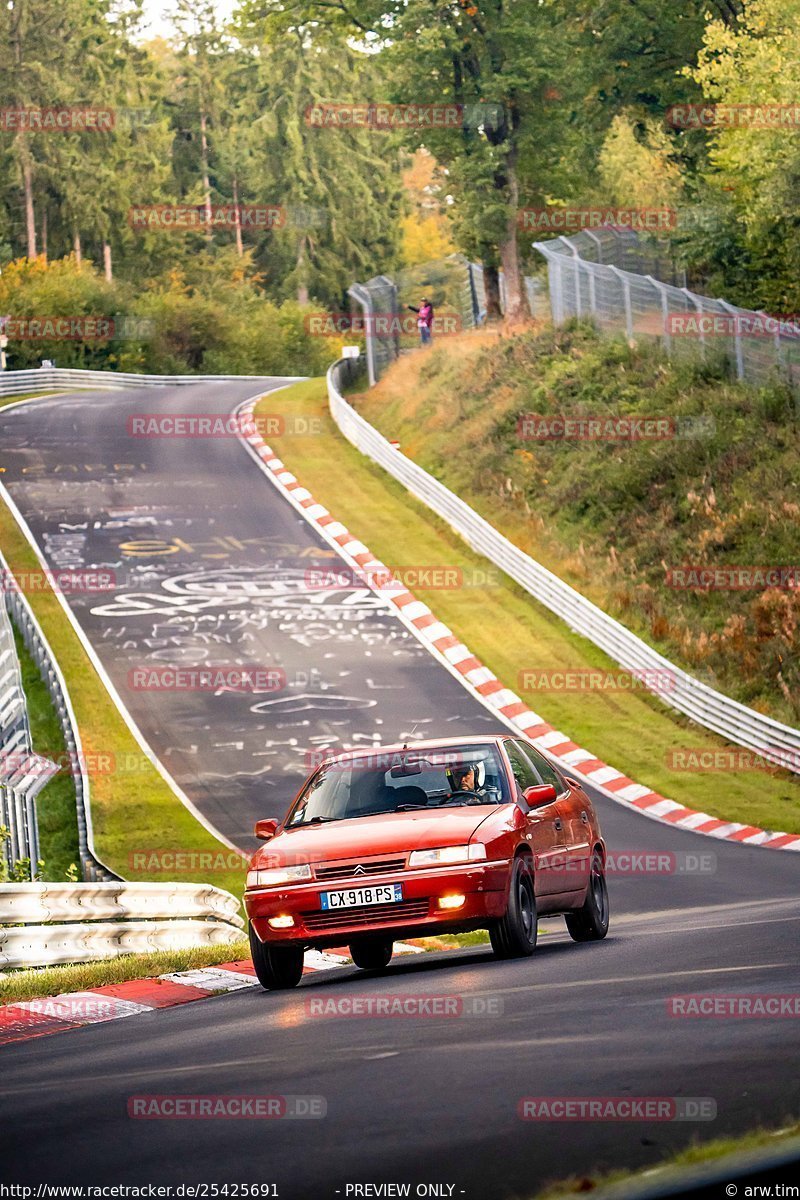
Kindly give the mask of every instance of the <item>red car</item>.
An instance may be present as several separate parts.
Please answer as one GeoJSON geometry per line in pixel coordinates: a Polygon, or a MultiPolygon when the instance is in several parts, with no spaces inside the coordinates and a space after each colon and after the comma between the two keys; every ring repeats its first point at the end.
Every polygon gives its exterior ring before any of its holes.
{"type": "Polygon", "coordinates": [[[248,872],[245,899],[253,961],[259,981],[268,989],[294,987],[302,977],[304,950],[348,944],[356,966],[378,970],[390,963],[395,939],[488,929],[495,955],[506,958],[532,954],[537,941],[537,916],[564,915],[570,935],[579,942],[604,938],[610,921],[605,874],[606,851],[592,802],[577,782],[561,774],[526,740],[508,735],[455,738],[345,753],[324,762],[307,779],[282,823],[267,819],[256,823],[255,835],[270,842],[253,856],[248,872]]]}

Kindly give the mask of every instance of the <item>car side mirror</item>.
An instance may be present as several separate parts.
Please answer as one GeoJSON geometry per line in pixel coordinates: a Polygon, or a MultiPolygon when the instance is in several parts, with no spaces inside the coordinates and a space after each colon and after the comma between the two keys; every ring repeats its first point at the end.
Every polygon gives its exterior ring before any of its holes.
{"type": "Polygon", "coordinates": [[[551,784],[544,784],[528,787],[523,793],[523,797],[530,810],[550,803],[556,800],[557,795],[555,787],[551,784]]]}
{"type": "Polygon", "coordinates": [[[269,840],[274,836],[278,827],[278,821],[274,819],[263,819],[256,822],[254,828],[255,837],[261,840],[269,840]]]}

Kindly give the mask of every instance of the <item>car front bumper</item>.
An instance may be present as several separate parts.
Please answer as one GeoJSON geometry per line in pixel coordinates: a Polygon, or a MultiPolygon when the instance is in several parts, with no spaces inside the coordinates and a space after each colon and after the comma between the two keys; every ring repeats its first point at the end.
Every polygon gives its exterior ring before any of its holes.
{"type": "Polygon", "coordinates": [[[409,869],[384,875],[304,883],[300,885],[248,889],[244,898],[246,912],[259,939],[275,944],[299,944],[322,947],[342,944],[359,935],[423,936],[483,927],[490,921],[504,916],[507,900],[509,860],[496,860],[425,869],[409,869]],[[400,883],[403,890],[401,902],[322,911],[320,893],[400,883]],[[438,898],[454,894],[464,895],[464,903],[456,909],[439,908],[438,898]],[[269,925],[269,918],[290,915],[295,922],[290,928],[276,929],[269,925]]]}

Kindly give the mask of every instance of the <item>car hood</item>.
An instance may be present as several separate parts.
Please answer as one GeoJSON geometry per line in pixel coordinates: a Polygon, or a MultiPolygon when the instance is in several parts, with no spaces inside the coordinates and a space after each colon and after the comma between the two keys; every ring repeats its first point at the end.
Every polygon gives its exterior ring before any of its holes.
{"type": "Polygon", "coordinates": [[[295,862],[316,862],[404,853],[411,850],[465,844],[488,816],[498,811],[497,806],[482,805],[447,809],[435,813],[416,811],[375,815],[298,828],[280,833],[257,852],[252,864],[255,867],[295,862]]]}

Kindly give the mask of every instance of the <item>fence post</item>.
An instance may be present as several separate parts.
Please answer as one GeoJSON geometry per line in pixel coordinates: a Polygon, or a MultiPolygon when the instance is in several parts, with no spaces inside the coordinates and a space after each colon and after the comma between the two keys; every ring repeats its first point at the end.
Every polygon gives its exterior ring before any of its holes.
{"type": "Polygon", "coordinates": [[[738,310],[733,306],[724,300],[717,298],[717,302],[733,317],[733,333],[735,350],[737,380],[744,380],[744,369],[743,348],[737,318],[738,310]]]}
{"type": "Polygon", "coordinates": [[[564,260],[558,257],[551,257],[548,263],[548,270],[549,278],[552,278],[551,301],[553,310],[554,324],[559,325],[564,324],[564,304],[562,271],[564,260]]]}
{"type": "Polygon", "coordinates": [[[626,328],[626,333],[629,340],[633,339],[633,326],[632,311],[630,295],[630,287],[626,273],[615,266],[610,266],[610,270],[619,278],[623,288],[626,328]]]}
{"type": "Polygon", "coordinates": [[[582,316],[582,306],[580,286],[580,256],[578,250],[574,245],[570,244],[570,249],[572,253],[574,266],[575,280],[576,315],[579,320],[582,316]]]}
{"type": "Polygon", "coordinates": [[[672,338],[668,323],[669,319],[669,305],[665,285],[651,275],[647,275],[646,278],[658,291],[661,299],[662,321],[663,325],[662,332],[662,337],[665,349],[668,355],[671,353],[672,345],[672,338]]]}
{"type": "Polygon", "coordinates": [[[582,231],[593,241],[597,248],[597,262],[602,265],[603,264],[602,243],[595,233],[589,230],[582,231]]]}
{"type": "Polygon", "coordinates": [[[359,284],[353,284],[348,290],[348,295],[361,306],[364,318],[365,328],[366,354],[369,386],[374,387],[377,381],[377,374],[375,358],[374,333],[372,318],[372,302],[368,291],[359,284]]]}
{"type": "MultiPolygon", "coordinates": [[[[702,317],[705,311],[703,306],[702,299],[684,287],[679,289],[693,305],[698,316],[702,317]]],[[[702,321],[698,325],[699,331],[699,344],[701,348],[701,356],[704,360],[706,356],[706,344],[705,333],[702,326],[702,321]]]]}

